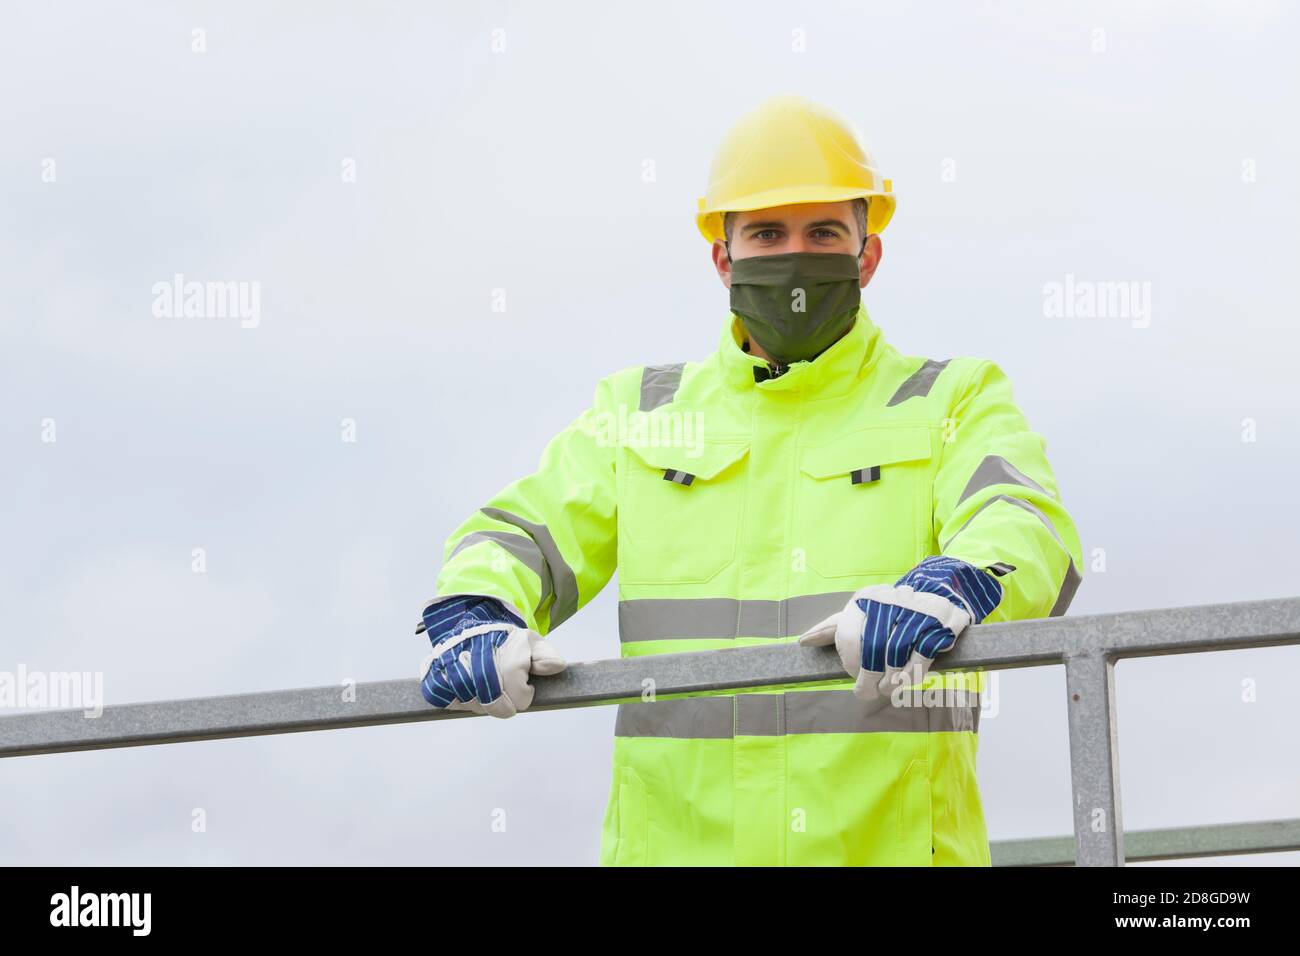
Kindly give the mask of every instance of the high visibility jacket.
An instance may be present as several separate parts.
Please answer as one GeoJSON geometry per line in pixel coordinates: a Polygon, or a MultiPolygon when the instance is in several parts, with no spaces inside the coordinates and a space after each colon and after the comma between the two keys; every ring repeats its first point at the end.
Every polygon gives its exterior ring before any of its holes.
{"type": "MultiPolygon", "coordinates": [[[[592,405],[548,444],[537,471],[509,485],[457,529],[447,543],[438,594],[483,594],[505,601],[542,635],[566,621],[618,572],[620,651],[624,657],[789,641],[845,604],[863,585],[895,582],[928,555],[944,554],[1002,572],[1003,599],[986,622],[1064,614],[1080,581],[1081,547],[1038,434],[1031,431],[998,364],[979,358],[932,359],[903,355],[886,342],[862,306],[853,329],[816,359],[766,379],[767,364],[745,352],[739,318],[729,314],[718,349],[703,361],[623,369],[599,381],[592,405]]],[[[976,779],[979,674],[930,674],[919,706],[893,706],[867,717],[848,680],[618,704],[611,785],[599,853],[601,864],[748,864],[989,865],[988,839],[976,779]]]]}

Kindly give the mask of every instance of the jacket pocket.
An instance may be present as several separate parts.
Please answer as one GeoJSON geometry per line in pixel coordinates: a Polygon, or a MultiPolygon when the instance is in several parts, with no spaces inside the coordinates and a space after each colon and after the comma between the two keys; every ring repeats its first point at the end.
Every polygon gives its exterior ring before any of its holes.
{"type": "Polygon", "coordinates": [[[645,786],[637,774],[629,768],[620,768],[618,795],[618,843],[614,862],[615,866],[644,866],[648,864],[648,822],[645,786]]]}
{"type": "Polygon", "coordinates": [[[662,448],[629,446],[622,460],[618,509],[618,572],[621,580],[630,584],[707,582],[735,560],[744,498],[745,472],[743,461],[750,447],[746,440],[705,442],[700,448],[662,448]]]}
{"type": "Polygon", "coordinates": [[[826,443],[800,448],[800,485],[796,502],[796,547],[802,549],[808,567],[824,577],[904,573],[920,559],[928,542],[929,500],[932,493],[930,428],[924,424],[864,428],[826,443]]]}
{"type": "Polygon", "coordinates": [[[928,759],[915,758],[911,761],[899,782],[898,825],[896,850],[894,864],[900,866],[932,866],[935,852],[932,810],[932,789],[928,759]]]}

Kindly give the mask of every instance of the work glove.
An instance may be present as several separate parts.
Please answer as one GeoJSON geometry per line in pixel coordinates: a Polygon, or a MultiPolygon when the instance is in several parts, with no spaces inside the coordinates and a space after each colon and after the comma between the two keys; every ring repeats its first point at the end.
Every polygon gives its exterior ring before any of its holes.
{"type": "Polygon", "coordinates": [[[422,695],[431,705],[448,710],[467,710],[506,719],[530,707],[535,691],[528,681],[529,674],[552,675],[564,670],[567,662],[538,633],[525,627],[522,620],[491,598],[468,596],[433,603],[423,612],[424,628],[434,647],[421,686],[422,695]]]}
{"type": "MultiPolygon", "coordinates": [[[[888,703],[892,688],[921,684],[938,654],[950,649],[968,625],[981,622],[1002,601],[1003,587],[995,576],[965,562],[942,555],[925,559],[893,585],[879,584],[860,588],[844,608],[806,631],[798,640],[803,646],[822,646],[834,643],[849,676],[855,678],[854,695],[871,705],[869,713],[876,713],[888,703]]],[[[1005,574],[1010,565],[997,565],[1005,574]]]]}

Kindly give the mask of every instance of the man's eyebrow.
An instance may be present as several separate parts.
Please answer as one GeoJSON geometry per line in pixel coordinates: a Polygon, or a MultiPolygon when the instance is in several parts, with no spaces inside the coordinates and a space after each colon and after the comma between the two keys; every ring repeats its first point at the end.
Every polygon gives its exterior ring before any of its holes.
{"type": "Polygon", "coordinates": [[[819,228],[831,226],[838,227],[846,232],[852,232],[847,224],[840,220],[834,219],[824,219],[810,224],[808,228],[819,228]]]}
{"type": "MultiPolygon", "coordinates": [[[[746,234],[772,228],[785,228],[786,222],[779,220],[770,220],[751,223],[746,224],[742,229],[746,234]]],[[[830,227],[837,227],[846,232],[852,231],[845,222],[835,219],[824,219],[808,224],[807,229],[830,227]]]]}

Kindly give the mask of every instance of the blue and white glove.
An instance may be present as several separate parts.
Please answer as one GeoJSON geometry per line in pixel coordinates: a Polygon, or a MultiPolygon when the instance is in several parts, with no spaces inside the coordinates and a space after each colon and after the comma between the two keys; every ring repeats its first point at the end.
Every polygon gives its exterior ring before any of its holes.
{"type": "Polygon", "coordinates": [[[429,704],[449,710],[467,710],[504,719],[530,707],[535,691],[528,681],[529,674],[550,675],[564,671],[567,662],[540,635],[524,626],[524,621],[493,598],[467,595],[438,599],[423,611],[424,627],[434,648],[422,664],[421,692],[429,704]]]}
{"type": "Polygon", "coordinates": [[[856,679],[854,694],[873,705],[872,713],[884,707],[893,689],[922,683],[937,654],[949,650],[966,627],[987,617],[1000,603],[1004,589],[996,577],[968,563],[945,556],[933,556],[921,562],[894,585],[876,584],[859,589],[844,609],[809,629],[798,640],[802,646],[822,646],[834,643],[849,676],[856,679]]]}

